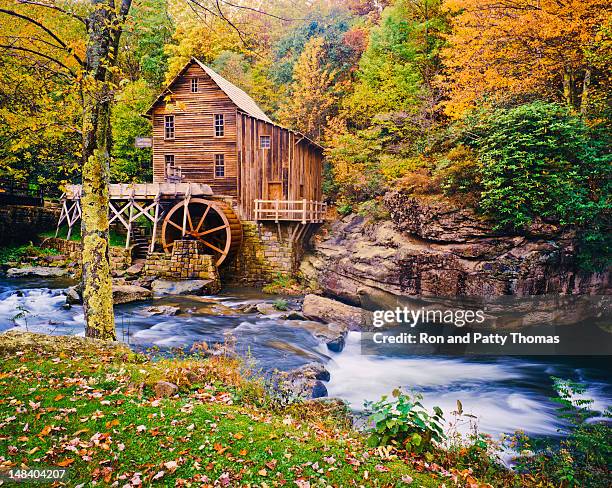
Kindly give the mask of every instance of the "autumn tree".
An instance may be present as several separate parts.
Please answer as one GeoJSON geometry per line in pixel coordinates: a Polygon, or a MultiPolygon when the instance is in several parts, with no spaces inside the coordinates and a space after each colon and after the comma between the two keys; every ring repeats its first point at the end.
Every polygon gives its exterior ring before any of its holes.
{"type": "Polygon", "coordinates": [[[333,90],[335,72],[328,67],[325,60],[325,51],[323,38],[315,37],[308,41],[294,68],[293,75],[293,83],[291,84],[289,98],[279,115],[283,123],[302,132],[316,141],[320,140],[327,119],[333,112],[336,102],[333,90]]]}
{"type": "Polygon", "coordinates": [[[519,102],[539,97],[562,102],[577,111],[587,113],[593,106],[605,104],[606,83],[609,83],[611,46],[609,38],[612,21],[612,7],[610,2],[599,0],[512,0],[501,2],[494,0],[446,0],[445,6],[453,16],[453,31],[448,37],[449,46],[444,52],[444,60],[447,70],[443,83],[448,91],[447,113],[458,117],[478,101],[519,102]]]}

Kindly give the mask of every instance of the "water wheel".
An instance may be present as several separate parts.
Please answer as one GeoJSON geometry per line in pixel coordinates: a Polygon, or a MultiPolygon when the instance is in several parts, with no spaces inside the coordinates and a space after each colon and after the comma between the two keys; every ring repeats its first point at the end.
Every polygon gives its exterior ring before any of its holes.
{"type": "Polygon", "coordinates": [[[164,219],[161,231],[161,242],[165,252],[171,252],[175,241],[181,239],[195,239],[202,243],[207,251],[215,257],[217,267],[231,254],[238,249],[242,238],[242,233],[240,221],[229,205],[221,201],[215,201],[198,198],[191,198],[186,205],[184,201],[178,203],[169,210],[164,219]]]}

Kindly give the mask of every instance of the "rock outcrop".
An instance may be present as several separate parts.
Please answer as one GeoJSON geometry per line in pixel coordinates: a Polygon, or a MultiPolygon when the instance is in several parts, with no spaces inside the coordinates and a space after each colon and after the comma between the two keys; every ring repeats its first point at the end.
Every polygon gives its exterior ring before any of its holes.
{"type": "Polygon", "coordinates": [[[526,296],[550,293],[573,294],[610,294],[610,272],[590,273],[579,270],[576,262],[573,235],[551,224],[536,223],[523,235],[503,235],[494,231],[493,226],[470,210],[453,206],[447,202],[422,200],[391,192],[384,198],[392,219],[385,221],[370,222],[364,217],[353,215],[341,219],[322,231],[316,238],[313,251],[306,256],[300,268],[304,276],[317,282],[325,293],[361,307],[364,295],[382,305],[393,303],[397,296],[498,296],[507,295],[526,296]]]}
{"type": "Polygon", "coordinates": [[[306,318],[323,322],[338,324],[352,330],[361,330],[366,322],[364,314],[368,313],[357,307],[351,306],[325,297],[309,294],[304,297],[302,312],[306,318]]]}

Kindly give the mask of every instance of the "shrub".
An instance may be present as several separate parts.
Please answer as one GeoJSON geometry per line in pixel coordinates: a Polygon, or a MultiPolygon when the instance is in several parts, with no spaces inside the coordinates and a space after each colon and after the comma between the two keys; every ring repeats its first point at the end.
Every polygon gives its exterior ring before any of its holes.
{"type": "Polygon", "coordinates": [[[464,120],[463,134],[460,138],[467,145],[475,150],[479,157],[479,165],[458,162],[460,178],[451,187],[457,190],[481,187],[478,206],[481,212],[491,217],[500,229],[520,229],[531,224],[536,217],[576,227],[581,238],[580,261],[592,267],[604,268],[611,262],[609,241],[609,216],[612,209],[610,186],[612,173],[611,156],[606,153],[606,137],[589,128],[580,117],[573,115],[567,108],[552,103],[534,102],[516,107],[498,109],[491,112],[476,112],[464,120]]]}
{"type": "Polygon", "coordinates": [[[366,402],[366,411],[370,413],[369,420],[373,424],[370,430],[369,444],[373,446],[395,445],[412,452],[421,453],[433,450],[435,444],[443,441],[445,437],[442,426],[443,418],[442,410],[438,407],[433,408],[434,414],[427,411],[420,402],[422,396],[418,394],[412,396],[402,393],[399,388],[392,392],[393,400],[388,400],[386,395],[376,403],[366,402]]]}
{"type": "Polygon", "coordinates": [[[559,404],[557,411],[559,417],[569,423],[569,431],[560,430],[564,435],[560,442],[554,439],[531,439],[521,432],[511,438],[511,447],[521,453],[517,460],[517,469],[543,482],[548,482],[557,486],[602,488],[612,486],[611,464],[612,446],[612,428],[607,421],[612,415],[609,410],[603,413],[604,422],[593,421],[593,417],[599,414],[591,410],[592,400],[582,398],[585,391],[584,385],[567,380],[553,378],[557,396],[551,400],[559,404]]]}

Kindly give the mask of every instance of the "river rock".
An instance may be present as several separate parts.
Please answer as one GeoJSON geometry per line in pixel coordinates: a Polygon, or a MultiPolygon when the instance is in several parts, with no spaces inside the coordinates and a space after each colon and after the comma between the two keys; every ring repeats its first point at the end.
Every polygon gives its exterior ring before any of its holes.
{"type": "Polygon", "coordinates": [[[178,315],[181,311],[180,307],[165,305],[159,305],[157,306],[152,306],[138,311],[139,315],[140,314],[148,317],[161,315],[168,316],[173,316],[178,315]]]}
{"type": "Polygon", "coordinates": [[[301,377],[315,379],[323,381],[330,381],[330,374],[327,370],[323,364],[316,362],[312,362],[304,365],[289,372],[289,377],[294,378],[301,377]]]}
{"type": "Polygon", "coordinates": [[[157,398],[165,398],[170,397],[175,395],[179,390],[178,386],[172,383],[165,381],[159,381],[154,385],[153,389],[157,398]]]}
{"type": "Polygon", "coordinates": [[[336,352],[340,352],[344,347],[346,338],[348,331],[348,327],[345,325],[333,323],[323,323],[314,321],[302,320],[291,320],[286,323],[287,326],[293,326],[302,328],[309,331],[313,336],[325,342],[329,350],[336,352]]]}
{"type": "Polygon", "coordinates": [[[145,288],[139,286],[126,284],[113,284],[113,300],[114,304],[123,304],[138,301],[146,300],[152,298],[152,292],[145,288]]]}
{"type": "Polygon", "coordinates": [[[265,315],[273,315],[278,314],[281,312],[271,303],[267,303],[263,302],[265,303],[260,303],[256,305],[256,308],[259,313],[265,315]]]}
{"type": "Polygon", "coordinates": [[[301,367],[283,374],[283,378],[281,382],[282,388],[289,391],[294,395],[302,398],[311,399],[323,397],[328,395],[327,389],[322,380],[328,381],[330,377],[329,373],[321,363],[310,363],[301,367]]]}
{"type": "Polygon", "coordinates": [[[128,275],[137,275],[141,273],[143,269],[145,264],[145,260],[144,259],[140,259],[135,261],[134,262],[130,267],[129,267],[125,270],[125,274],[128,275]]]}
{"type": "Polygon", "coordinates": [[[66,303],[69,305],[82,304],[81,288],[78,284],[74,286],[70,287],[66,290],[66,303]]]}
{"type": "Polygon", "coordinates": [[[173,295],[194,295],[213,294],[217,292],[219,284],[216,280],[190,280],[174,281],[162,279],[158,279],[152,282],[151,286],[154,296],[173,295]]]}
{"type": "Polygon", "coordinates": [[[14,268],[8,269],[6,273],[8,277],[44,277],[42,278],[51,277],[60,277],[65,276],[69,273],[66,269],[55,267],[31,266],[30,267],[14,268]]]}
{"type": "Polygon", "coordinates": [[[324,322],[333,323],[346,326],[349,330],[360,330],[365,323],[365,312],[359,308],[344,304],[338,301],[316,295],[310,294],[304,297],[302,312],[307,318],[324,322]]]}

